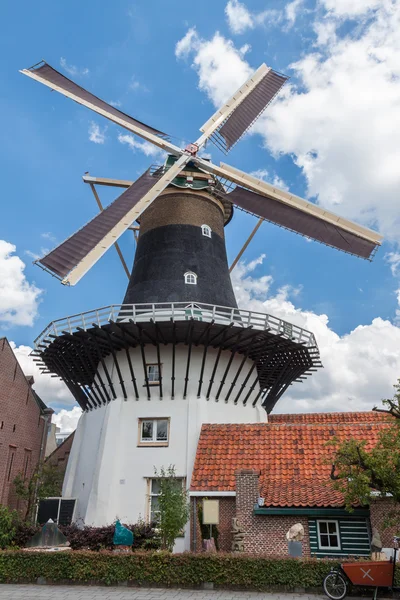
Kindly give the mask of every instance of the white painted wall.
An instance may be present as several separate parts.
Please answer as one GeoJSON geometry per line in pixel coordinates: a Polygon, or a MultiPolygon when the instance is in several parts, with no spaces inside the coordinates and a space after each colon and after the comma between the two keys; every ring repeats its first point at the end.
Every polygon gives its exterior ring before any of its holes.
{"type": "MultiPolygon", "coordinates": [[[[256,374],[255,370],[236,406],[233,402],[240,387],[252,364],[251,360],[246,361],[228,402],[223,401],[242,360],[242,356],[235,356],[218,402],[215,397],[231,352],[222,352],[209,402],[205,398],[217,350],[209,349],[207,356],[201,397],[197,397],[199,378],[204,347],[192,348],[187,396],[183,398],[184,381],[187,362],[187,346],[181,345],[176,347],[175,397],[171,399],[171,346],[161,346],[161,356],[163,383],[163,399],[159,399],[159,387],[151,386],[151,401],[147,399],[142,360],[139,349],[131,349],[131,356],[140,396],[138,401],[133,394],[124,400],[115,370],[112,357],[107,357],[106,364],[112,377],[118,397],[106,406],[82,414],[75,436],[63,486],[63,497],[78,498],[74,518],[79,522],[98,526],[112,523],[116,518],[132,523],[148,517],[149,500],[148,493],[148,479],[154,477],[154,467],[175,465],[177,476],[186,478],[189,487],[201,426],[205,423],[253,423],[267,420],[265,410],[251,405],[259,390],[258,385],[244,407],[243,400],[256,374]],[[168,447],[148,447],[138,446],[138,419],[153,417],[170,417],[170,437],[168,447]]],[[[127,389],[132,390],[131,378],[125,353],[121,352],[117,357],[127,389]]],[[[189,525],[184,538],[177,540],[176,551],[189,550],[189,525]]],[[[146,362],[157,362],[156,348],[146,346],[146,362]]]]}

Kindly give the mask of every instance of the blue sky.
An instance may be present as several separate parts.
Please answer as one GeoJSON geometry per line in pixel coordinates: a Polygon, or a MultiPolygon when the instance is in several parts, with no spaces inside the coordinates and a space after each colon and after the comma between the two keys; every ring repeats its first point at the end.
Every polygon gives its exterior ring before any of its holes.
{"type": "MultiPolygon", "coordinates": [[[[329,331],[345,341],[358,326],[370,327],[376,317],[388,323],[390,337],[397,340],[398,281],[395,268],[399,262],[397,224],[400,212],[395,192],[399,182],[395,152],[386,141],[400,131],[398,116],[386,124],[400,98],[395,58],[399,56],[393,28],[400,11],[397,2],[369,0],[321,0],[317,3],[306,0],[262,2],[257,0],[190,3],[170,2],[72,2],[6,3],[2,11],[0,45],[2,52],[0,102],[2,141],[0,155],[3,188],[0,239],[16,247],[15,254],[27,265],[22,270],[26,285],[38,288],[30,325],[18,324],[18,319],[4,316],[0,299],[0,331],[18,346],[32,346],[34,339],[51,320],[104,305],[121,302],[127,281],[114,249],[110,250],[76,287],[67,288],[32,264],[32,256],[64,239],[97,213],[95,201],[81,177],[86,170],[95,176],[134,179],[157,159],[118,141],[118,134],[128,133],[20,74],[17,69],[31,66],[42,58],[105,100],[118,103],[124,111],[174,136],[176,144],[196,140],[199,128],[214,111],[218,98],[233,92],[235,59],[246,69],[256,69],[262,62],[292,76],[283,98],[268,109],[256,132],[244,138],[225,159],[211,144],[207,149],[215,162],[222,160],[248,172],[268,172],[267,181],[279,179],[297,195],[312,197],[335,212],[381,230],[388,237],[372,263],[359,260],[264,222],[244,257],[247,264],[265,254],[263,262],[236,275],[247,281],[248,295],[243,301],[261,303],[262,299],[253,282],[264,280],[265,298],[289,303],[302,314],[327,315],[329,331]],[[361,71],[363,49],[371,47],[371,40],[376,43],[376,76],[388,82],[379,97],[375,78],[365,90],[369,65],[361,71]],[[354,65],[354,72],[342,70],[354,84],[352,91],[336,77],[342,65],[354,65]],[[183,51],[176,56],[176,43],[186,39],[183,51]],[[378,94],[372,109],[364,98],[378,94]],[[385,37],[384,49],[379,42],[379,34],[385,37]]],[[[233,259],[256,222],[254,218],[238,211],[226,232],[229,261],[233,259]]],[[[128,264],[133,261],[134,243],[129,231],[120,241],[128,264]]],[[[400,360],[396,355],[382,395],[389,389],[400,360]]],[[[117,192],[103,188],[99,190],[104,204],[112,200],[117,192]]],[[[54,403],[57,409],[64,406],[62,399],[54,403]]]]}

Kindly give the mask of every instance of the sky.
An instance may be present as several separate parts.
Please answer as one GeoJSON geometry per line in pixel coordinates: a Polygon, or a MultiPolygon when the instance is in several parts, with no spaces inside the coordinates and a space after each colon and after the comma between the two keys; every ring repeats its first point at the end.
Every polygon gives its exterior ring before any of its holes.
{"type": "MultiPolygon", "coordinates": [[[[2,50],[0,98],[0,173],[3,186],[0,225],[0,335],[9,338],[26,374],[34,374],[36,390],[56,412],[55,421],[66,431],[75,426],[81,412],[61,382],[40,374],[29,356],[36,337],[52,320],[121,301],[128,280],[112,248],[76,286],[67,288],[31,263],[96,215],[95,199],[81,177],[87,171],[96,176],[135,180],[151,163],[163,162],[163,155],[152,146],[18,72],[43,59],[87,89],[144,122],[169,133],[179,147],[197,139],[200,126],[263,62],[291,78],[249,133],[225,158],[211,143],[205,150],[217,164],[220,159],[381,233],[386,237],[373,262],[363,261],[264,222],[232,276],[239,306],[273,314],[314,331],[325,368],[304,383],[291,387],[276,407],[275,412],[308,412],[369,409],[392,394],[392,387],[400,375],[400,168],[400,0],[260,0],[189,3],[156,1],[68,2],[17,3],[4,0],[0,28],[0,46],[2,50]]],[[[233,260],[257,221],[238,210],[226,231],[229,262],[233,260]]],[[[119,240],[128,264],[132,264],[136,244],[130,231],[119,240]]],[[[119,194],[105,187],[99,193],[105,205],[119,194]]]]}

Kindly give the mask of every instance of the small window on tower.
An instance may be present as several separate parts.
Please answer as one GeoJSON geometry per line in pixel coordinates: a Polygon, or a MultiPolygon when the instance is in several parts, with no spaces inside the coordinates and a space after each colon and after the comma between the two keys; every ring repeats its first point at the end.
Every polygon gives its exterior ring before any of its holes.
{"type": "Polygon", "coordinates": [[[185,280],[185,284],[196,285],[197,283],[197,276],[195,273],[191,272],[186,272],[184,276],[185,280]]]}
{"type": "Polygon", "coordinates": [[[158,385],[160,382],[160,373],[159,366],[156,362],[156,364],[148,364],[146,365],[148,381],[150,385],[158,385]]]}
{"type": "Polygon", "coordinates": [[[208,225],[204,224],[203,224],[201,228],[202,228],[202,235],[207,237],[211,238],[211,229],[208,225]]]}

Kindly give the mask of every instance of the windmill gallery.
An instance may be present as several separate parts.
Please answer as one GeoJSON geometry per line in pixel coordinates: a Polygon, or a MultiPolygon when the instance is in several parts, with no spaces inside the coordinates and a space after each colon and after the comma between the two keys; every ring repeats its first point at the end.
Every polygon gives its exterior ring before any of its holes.
{"type": "MultiPolygon", "coordinates": [[[[126,188],[120,196],[73,235],[36,263],[67,285],[75,285],[128,228],[139,232],[134,263],[123,302],[52,321],[35,342],[35,359],[44,372],[61,377],[83,410],[74,438],[63,488],[63,498],[74,499],[73,520],[86,524],[103,525],[118,519],[134,523],[141,517],[152,518],[156,509],[157,481],[153,477],[154,467],[174,463],[177,476],[189,487],[196,462],[193,496],[234,496],[234,490],[198,485],[202,473],[197,442],[213,427],[264,427],[267,416],[287,389],[322,367],[314,334],[273,316],[238,308],[230,280],[224,233],[235,207],[342,251],[370,260],[382,239],[380,235],[225,164],[217,166],[199,154],[208,139],[227,154],[271,102],[287,78],[264,65],[201,127],[199,140],[182,149],[172,143],[167,135],[114,108],[43,62],[21,72],[99,114],[165,151],[168,156],[163,165],[151,167],[134,182],[83,177],[93,190],[96,184],[126,188]]],[[[190,549],[193,532],[189,523],[184,536],[177,541],[176,550],[190,549]]]]}

